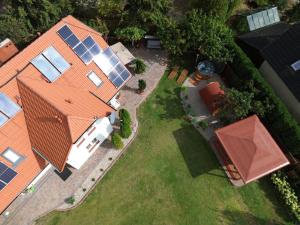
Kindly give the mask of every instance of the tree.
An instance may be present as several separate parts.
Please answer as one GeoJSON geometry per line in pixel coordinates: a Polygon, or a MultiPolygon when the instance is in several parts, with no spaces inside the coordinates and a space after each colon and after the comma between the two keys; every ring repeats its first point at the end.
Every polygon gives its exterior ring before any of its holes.
{"type": "Polygon", "coordinates": [[[287,9],[286,15],[287,13],[288,17],[289,22],[298,22],[300,19],[300,2],[299,2],[292,7],[294,8],[292,8],[288,10],[287,9]]]}
{"type": "Polygon", "coordinates": [[[185,35],[185,31],[181,28],[179,23],[173,19],[164,15],[160,13],[157,13],[154,17],[154,14],[152,20],[155,25],[156,25],[157,29],[157,36],[159,37],[162,44],[167,50],[169,54],[173,56],[177,55],[181,55],[185,52],[187,51],[187,41],[185,35]]]}
{"type": "Polygon", "coordinates": [[[219,62],[223,62],[232,61],[233,54],[231,50],[230,51],[230,46],[233,41],[232,33],[230,29],[225,25],[216,17],[210,15],[206,15],[200,10],[193,10],[186,15],[186,16],[182,26],[185,31],[186,37],[186,42],[189,49],[194,50],[198,50],[200,54],[201,54],[207,57],[211,60],[215,60],[219,62]]]}
{"type": "Polygon", "coordinates": [[[255,95],[254,92],[243,91],[239,91],[236,89],[232,88],[230,89],[226,89],[225,91],[225,95],[220,101],[221,109],[219,115],[222,120],[229,123],[242,119],[246,117],[250,114],[257,114],[257,115],[262,117],[265,115],[266,111],[268,111],[270,106],[268,103],[264,104],[260,101],[255,99],[255,95]]]}
{"type": "Polygon", "coordinates": [[[0,16],[0,39],[2,40],[6,38],[10,38],[17,46],[22,47],[23,46],[34,38],[35,36],[31,34],[28,28],[26,23],[22,20],[19,20],[9,15],[5,14],[0,16]]]}
{"type": "Polygon", "coordinates": [[[115,33],[119,39],[120,38],[124,39],[128,41],[131,41],[132,45],[133,46],[134,46],[134,42],[137,41],[141,40],[144,36],[146,32],[142,29],[137,27],[125,27],[127,28],[117,29],[115,32],[115,33]]]}

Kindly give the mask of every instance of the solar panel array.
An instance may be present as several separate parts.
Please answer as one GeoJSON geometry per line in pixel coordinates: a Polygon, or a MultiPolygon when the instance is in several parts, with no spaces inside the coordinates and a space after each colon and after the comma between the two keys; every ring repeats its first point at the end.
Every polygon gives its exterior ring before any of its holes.
{"type": "Polygon", "coordinates": [[[47,79],[51,82],[55,81],[57,78],[69,68],[70,68],[70,64],[58,53],[54,47],[51,46],[48,48],[39,55],[32,60],[31,62],[47,79]]]}
{"type": "Polygon", "coordinates": [[[121,86],[130,76],[130,73],[115,54],[109,47],[104,50],[97,44],[91,36],[86,37],[83,41],[80,41],[67,25],[65,25],[57,31],[61,37],[72,49],[86,65],[93,60],[96,64],[108,77],[117,88],[121,86]]]}
{"type": "Polygon", "coordinates": [[[0,93],[0,126],[4,124],[9,119],[15,116],[21,109],[19,105],[15,103],[8,97],[3,93],[0,93]]]}
{"type": "Polygon", "coordinates": [[[4,164],[0,162],[0,190],[2,190],[17,174],[18,173],[4,164]]]}
{"type": "Polygon", "coordinates": [[[280,21],[279,15],[278,12],[277,7],[275,7],[259,12],[255,13],[251,15],[247,16],[247,19],[250,31],[252,31],[266,26],[280,21]]]}
{"type": "Polygon", "coordinates": [[[120,87],[130,76],[130,73],[126,68],[120,61],[118,58],[108,46],[102,53],[101,53],[94,58],[94,61],[98,66],[108,77],[116,87],[120,87]]]}
{"type": "Polygon", "coordinates": [[[73,50],[85,64],[89,64],[92,60],[94,56],[98,54],[102,51],[99,45],[94,41],[92,37],[89,36],[82,41],[80,41],[77,37],[70,29],[67,25],[64,25],[59,31],[58,29],[58,33],[61,37],[73,50]]]}
{"type": "Polygon", "coordinates": [[[300,60],[297,60],[296,62],[291,65],[291,67],[295,70],[293,71],[298,71],[300,68],[300,60]]]}

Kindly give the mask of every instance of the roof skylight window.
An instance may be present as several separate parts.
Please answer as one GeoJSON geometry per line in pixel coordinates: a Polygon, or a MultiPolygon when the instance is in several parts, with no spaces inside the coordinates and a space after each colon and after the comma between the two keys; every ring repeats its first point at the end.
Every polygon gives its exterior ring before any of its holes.
{"type": "Polygon", "coordinates": [[[88,75],[87,75],[90,80],[98,87],[101,86],[102,82],[102,80],[98,77],[94,71],[90,71],[92,72],[88,73],[88,75]]]}

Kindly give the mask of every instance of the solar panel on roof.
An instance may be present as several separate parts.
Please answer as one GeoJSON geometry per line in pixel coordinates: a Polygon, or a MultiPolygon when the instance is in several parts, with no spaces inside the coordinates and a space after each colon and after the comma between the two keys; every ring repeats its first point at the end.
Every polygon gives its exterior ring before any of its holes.
{"type": "Polygon", "coordinates": [[[31,61],[34,66],[50,81],[52,82],[60,76],[60,72],[42,55],[39,55],[31,61]]]}
{"type": "Polygon", "coordinates": [[[87,48],[81,43],[77,45],[74,49],[74,51],[79,57],[83,55],[87,50],[87,48]]]}
{"type": "Polygon", "coordinates": [[[86,64],[90,63],[93,58],[93,57],[89,52],[88,50],[84,55],[80,56],[81,60],[82,59],[85,64],[86,64]]]}
{"type": "Polygon", "coordinates": [[[128,70],[126,68],[120,75],[124,81],[128,79],[130,76],[130,74],[128,70]]]}
{"type": "Polygon", "coordinates": [[[120,62],[118,65],[117,63],[117,66],[115,68],[116,72],[119,74],[123,72],[125,68],[120,62]]]}
{"type": "Polygon", "coordinates": [[[72,48],[73,48],[80,43],[80,40],[73,34],[65,40],[68,45],[72,48]]]}
{"type": "Polygon", "coordinates": [[[9,98],[3,93],[0,93],[0,111],[10,118],[14,116],[21,108],[9,98]]]}
{"type": "Polygon", "coordinates": [[[113,82],[112,80],[113,84],[117,87],[120,87],[123,83],[124,82],[122,78],[121,77],[117,77],[113,82]]]}
{"type": "Polygon", "coordinates": [[[4,164],[0,162],[0,175],[7,169],[9,169],[7,168],[9,167],[4,164]]]}
{"type": "Polygon", "coordinates": [[[252,16],[247,16],[247,19],[250,31],[255,30],[255,27],[252,16]]]}
{"type": "Polygon", "coordinates": [[[6,184],[0,181],[0,190],[2,190],[6,185],[6,184]]]}
{"type": "Polygon", "coordinates": [[[104,55],[109,58],[113,55],[114,55],[114,54],[110,47],[106,48],[104,51],[104,55]]]}
{"type": "Polygon", "coordinates": [[[298,71],[300,68],[300,60],[299,60],[295,62],[290,66],[294,69],[294,71],[298,71]]]}
{"type": "Polygon", "coordinates": [[[43,55],[58,69],[60,73],[61,73],[65,72],[69,67],[70,69],[70,64],[56,51],[54,47],[51,46],[43,52],[43,55]]]}
{"type": "Polygon", "coordinates": [[[111,81],[117,78],[118,76],[117,72],[114,70],[113,70],[109,73],[108,77],[110,81],[111,79],[111,81]]]}
{"type": "Polygon", "coordinates": [[[0,175],[0,181],[2,181],[7,184],[17,175],[17,172],[16,172],[10,168],[9,168],[6,170],[0,175]]]}
{"type": "Polygon", "coordinates": [[[272,24],[276,22],[279,22],[280,20],[278,13],[277,7],[275,7],[259,12],[255,13],[251,15],[247,16],[247,19],[250,31],[272,24]]]}
{"type": "Polygon", "coordinates": [[[91,36],[89,36],[83,40],[82,42],[89,50],[94,44],[95,46],[95,42],[91,36]]]}
{"type": "Polygon", "coordinates": [[[7,122],[8,121],[8,117],[4,115],[4,114],[0,112],[0,126],[1,126],[7,122]]]}
{"type": "Polygon", "coordinates": [[[96,44],[91,48],[89,50],[92,54],[94,56],[100,54],[101,50],[101,48],[97,45],[99,44],[96,44]]]}
{"type": "Polygon", "coordinates": [[[64,40],[67,39],[72,33],[73,35],[73,33],[67,25],[64,25],[59,31],[58,29],[58,33],[64,40]]]}

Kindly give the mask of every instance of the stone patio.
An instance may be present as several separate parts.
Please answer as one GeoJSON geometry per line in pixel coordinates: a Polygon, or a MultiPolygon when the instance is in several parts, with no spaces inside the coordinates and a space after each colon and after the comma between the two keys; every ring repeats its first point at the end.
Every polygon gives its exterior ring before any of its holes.
{"type": "Polygon", "coordinates": [[[217,118],[212,116],[209,112],[206,105],[202,100],[199,94],[199,90],[205,87],[209,82],[217,81],[221,84],[223,84],[222,79],[218,75],[214,75],[213,77],[208,80],[202,80],[196,87],[191,83],[189,79],[188,79],[183,83],[184,91],[181,92],[181,95],[183,106],[190,120],[193,125],[199,132],[210,144],[212,148],[229,179],[233,185],[239,187],[245,184],[240,180],[236,180],[232,179],[222,159],[217,151],[213,142],[214,132],[216,128],[222,127],[222,125],[217,118]],[[199,126],[199,122],[204,120],[207,121],[210,127],[203,129],[199,126]]]}
{"type": "Polygon", "coordinates": [[[95,152],[89,160],[84,164],[80,170],[69,168],[72,173],[65,181],[60,178],[52,167],[43,178],[35,185],[36,191],[32,193],[21,194],[8,208],[0,217],[0,224],[19,225],[26,225],[33,224],[36,219],[54,210],[66,210],[70,208],[75,207],[83,201],[88,194],[103,177],[106,173],[114,164],[121,155],[126,151],[127,147],[134,138],[138,128],[138,122],[136,118],[136,109],[146,98],[151,93],[158,83],[166,68],[166,56],[164,52],[160,50],[136,49],[129,49],[135,56],[144,59],[148,67],[145,73],[141,75],[136,75],[132,77],[122,89],[119,101],[124,109],[125,107],[131,113],[133,124],[133,133],[130,138],[124,141],[125,146],[123,150],[114,150],[109,140],[105,141],[95,152]],[[135,93],[139,79],[143,79],[147,82],[147,87],[143,94],[140,95],[135,93]],[[73,195],[75,196],[75,205],[70,205],[65,203],[65,199],[73,195]],[[6,212],[9,212],[9,216],[5,216],[6,212]]]}

